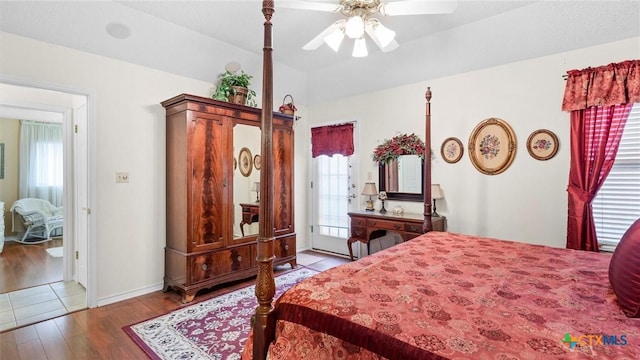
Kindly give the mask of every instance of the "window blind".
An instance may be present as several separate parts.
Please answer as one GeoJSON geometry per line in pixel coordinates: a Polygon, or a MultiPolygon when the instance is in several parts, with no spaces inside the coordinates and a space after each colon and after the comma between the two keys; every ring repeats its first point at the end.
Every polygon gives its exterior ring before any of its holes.
{"type": "Polygon", "coordinates": [[[611,171],[592,203],[593,213],[599,245],[602,251],[613,251],[621,238],[630,225],[640,217],[640,103],[635,103],[627,120],[623,133],[617,155],[611,171]]]}

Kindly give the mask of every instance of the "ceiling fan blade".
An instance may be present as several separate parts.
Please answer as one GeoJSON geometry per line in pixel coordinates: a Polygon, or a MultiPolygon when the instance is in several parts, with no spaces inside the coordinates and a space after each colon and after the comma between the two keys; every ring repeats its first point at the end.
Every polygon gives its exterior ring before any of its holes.
{"type": "Polygon", "coordinates": [[[306,44],[303,47],[304,50],[314,50],[320,47],[324,42],[324,38],[331,34],[335,30],[340,28],[344,24],[345,20],[338,20],[332,24],[306,44]]]}
{"type": "Polygon", "coordinates": [[[392,40],[385,46],[382,45],[380,40],[376,34],[372,26],[367,26],[366,25],[365,30],[374,43],[384,52],[389,52],[394,50],[399,47],[399,45],[396,40],[392,40]]]}
{"type": "Polygon", "coordinates": [[[402,1],[386,2],[381,4],[381,8],[380,12],[385,15],[393,16],[402,15],[440,14],[445,14],[452,13],[458,6],[457,0],[438,0],[434,1],[424,0],[406,0],[402,1]]]}
{"type": "Polygon", "coordinates": [[[392,51],[398,48],[399,46],[398,42],[394,40],[392,40],[387,46],[381,49],[384,53],[392,51]]]}
{"type": "Polygon", "coordinates": [[[309,10],[331,12],[336,12],[340,10],[341,6],[337,3],[308,1],[292,0],[286,0],[284,1],[278,1],[276,4],[277,7],[296,9],[309,10]]]}

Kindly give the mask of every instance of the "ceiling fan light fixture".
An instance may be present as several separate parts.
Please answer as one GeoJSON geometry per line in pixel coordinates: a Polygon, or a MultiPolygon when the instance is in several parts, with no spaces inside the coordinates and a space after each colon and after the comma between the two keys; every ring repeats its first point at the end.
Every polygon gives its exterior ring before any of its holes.
{"type": "Polygon", "coordinates": [[[391,30],[384,26],[378,21],[374,26],[374,32],[378,39],[382,48],[387,47],[394,39],[396,34],[395,31],[391,30]]]}
{"type": "Polygon", "coordinates": [[[369,54],[368,53],[365,40],[364,37],[362,37],[355,40],[354,46],[352,54],[353,57],[365,57],[369,54]]]}
{"type": "Polygon", "coordinates": [[[365,29],[365,23],[363,17],[359,16],[360,15],[350,16],[345,25],[345,32],[348,37],[352,39],[360,39],[364,33],[365,29]]]}
{"type": "Polygon", "coordinates": [[[332,49],[337,53],[342,42],[344,37],[344,33],[342,29],[338,28],[337,28],[324,38],[324,42],[332,49]]]}

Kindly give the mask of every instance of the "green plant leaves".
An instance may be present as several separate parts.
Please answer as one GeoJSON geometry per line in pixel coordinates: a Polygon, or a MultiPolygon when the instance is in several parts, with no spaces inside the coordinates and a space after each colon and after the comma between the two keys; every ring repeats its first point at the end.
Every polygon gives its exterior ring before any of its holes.
{"type": "Polygon", "coordinates": [[[228,97],[231,95],[235,95],[236,92],[233,86],[244,87],[248,89],[247,104],[245,104],[256,108],[257,104],[255,100],[256,95],[255,91],[249,88],[253,76],[250,75],[241,70],[240,73],[233,73],[226,71],[219,75],[219,83],[215,90],[211,96],[214,100],[228,101],[228,97]]]}

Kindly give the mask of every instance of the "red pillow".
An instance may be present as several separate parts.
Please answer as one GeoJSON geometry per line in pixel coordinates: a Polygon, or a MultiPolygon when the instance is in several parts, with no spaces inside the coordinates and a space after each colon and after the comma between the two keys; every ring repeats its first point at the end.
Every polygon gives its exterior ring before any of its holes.
{"type": "Polygon", "coordinates": [[[609,267],[609,281],[625,314],[629,317],[640,317],[640,219],[637,219],[624,234],[612,256],[609,267]]]}

